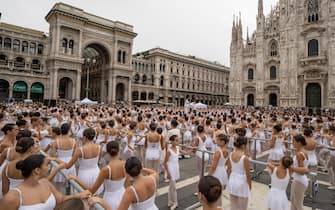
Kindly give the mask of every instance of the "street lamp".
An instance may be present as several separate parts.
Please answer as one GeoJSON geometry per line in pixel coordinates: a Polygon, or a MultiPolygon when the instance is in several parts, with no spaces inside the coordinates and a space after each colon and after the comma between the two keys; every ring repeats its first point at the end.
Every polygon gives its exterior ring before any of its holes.
{"type": "Polygon", "coordinates": [[[85,90],[86,94],[86,98],[88,98],[89,94],[89,76],[90,68],[91,64],[92,66],[96,63],[96,59],[87,58],[86,57],[85,62],[87,65],[87,70],[86,74],[87,72],[86,79],[86,88],[85,90]]]}

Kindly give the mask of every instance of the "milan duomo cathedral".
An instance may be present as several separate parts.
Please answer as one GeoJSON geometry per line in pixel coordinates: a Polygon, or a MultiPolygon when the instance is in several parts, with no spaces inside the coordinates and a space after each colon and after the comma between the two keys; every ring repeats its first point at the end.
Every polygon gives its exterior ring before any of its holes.
{"type": "Polygon", "coordinates": [[[335,107],[335,0],[280,0],[266,17],[263,12],[263,0],[258,0],[257,30],[249,35],[249,31],[244,38],[242,31],[241,15],[233,20],[232,37],[230,49],[230,59],[231,65],[229,91],[230,103],[240,105],[268,106],[267,105],[287,107],[335,107]]]}

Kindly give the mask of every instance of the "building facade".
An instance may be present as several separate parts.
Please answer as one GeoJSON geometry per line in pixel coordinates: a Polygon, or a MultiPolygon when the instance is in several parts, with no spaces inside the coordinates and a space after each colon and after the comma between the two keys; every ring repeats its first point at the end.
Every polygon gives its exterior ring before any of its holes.
{"type": "Polygon", "coordinates": [[[48,36],[43,32],[4,23],[0,23],[0,98],[4,99],[10,97],[21,100],[26,98],[41,101],[45,99],[60,99],[79,100],[87,96],[91,99],[109,103],[119,100],[126,101],[131,100],[132,58],[132,50],[133,40],[136,35],[133,31],[133,26],[117,21],[108,20],[88,13],[78,8],[62,3],[56,3],[44,19],[50,24],[48,36]]]}
{"type": "Polygon", "coordinates": [[[133,31],[133,26],[117,21],[108,20],[88,13],[79,8],[62,3],[56,3],[45,18],[49,25],[49,34],[31,29],[0,22],[0,101],[11,97],[17,100],[30,99],[41,102],[45,99],[58,99],[79,100],[87,97],[92,100],[108,103],[127,102],[140,99],[147,100],[160,98],[164,101],[182,104],[186,95],[196,96],[200,100],[209,104],[221,104],[228,101],[228,80],[229,72],[227,67],[211,62],[199,59],[195,57],[179,55],[159,48],[146,51],[132,56],[133,39],[138,35],[133,31]]]}
{"type": "Polygon", "coordinates": [[[263,0],[258,0],[257,29],[249,38],[249,32],[243,40],[241,17],[233,22],[232,31],[232,39],[230,49],[231,72],[230,77],[230,103],[238,105],[242,105],[296,107],[335,107],[335,62],[332,58],[335,54],[335,1],[327,0],[298,0],[294,1],[280,0],[277,5],[273,8],[268,16],[263,15],[263,0]]]}
{"type": "Polygon", "coordinates": [[[134,70],[132,80],[132,100],[155,100],[158,98],[162,101],[179,105],[183,105],[186,97],[189,96],[209,105],[222,105],[229,100],[228,94],[229,90],[228,86],[229,80],[229,68],[225,66],[221,65],[216,62],[211,62],[192,56],[187,56],[179,54],[160,48],[155,48],[147,51],[138,53],[133,56],[132,66],[134,70]]]}

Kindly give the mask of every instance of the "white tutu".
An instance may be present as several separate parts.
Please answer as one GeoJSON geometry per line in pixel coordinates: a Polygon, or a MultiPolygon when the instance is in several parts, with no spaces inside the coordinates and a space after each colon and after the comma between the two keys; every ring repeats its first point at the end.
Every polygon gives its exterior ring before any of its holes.
{"type": "Polygon", "coordinates": [[[286,193],[284,190],[280,190],[272,187],[268,194],[266,200],[266,207],[267,209],[276,210],[289,210],[289,202],[287,198],[286,193]]]}

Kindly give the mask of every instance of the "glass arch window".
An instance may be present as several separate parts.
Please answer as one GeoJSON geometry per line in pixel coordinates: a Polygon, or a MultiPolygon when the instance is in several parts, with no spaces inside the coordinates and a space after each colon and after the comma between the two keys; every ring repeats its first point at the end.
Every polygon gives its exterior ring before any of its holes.
{"type": "Polygon", "coordinates": [[[247,77],[248,75],[248,80],[253,80],[254,78],[254,70],[251,68],[249,68],[247,73],[248,73],[247,77]]]}
{"type": "Polygon", "coordinates": [[[309,41],[308,44],[308,56],[317,56],[319,55],[319,51],[318,53],[319,49],[318,50],[319,46],[318,40],[314,39],[313,39],[309,41]]]}
{"type": "Polygon", "coordinates": [[[276,67],[275,66],[271,66],[270,69],[270,80],[276,80],[276,67]]]}

